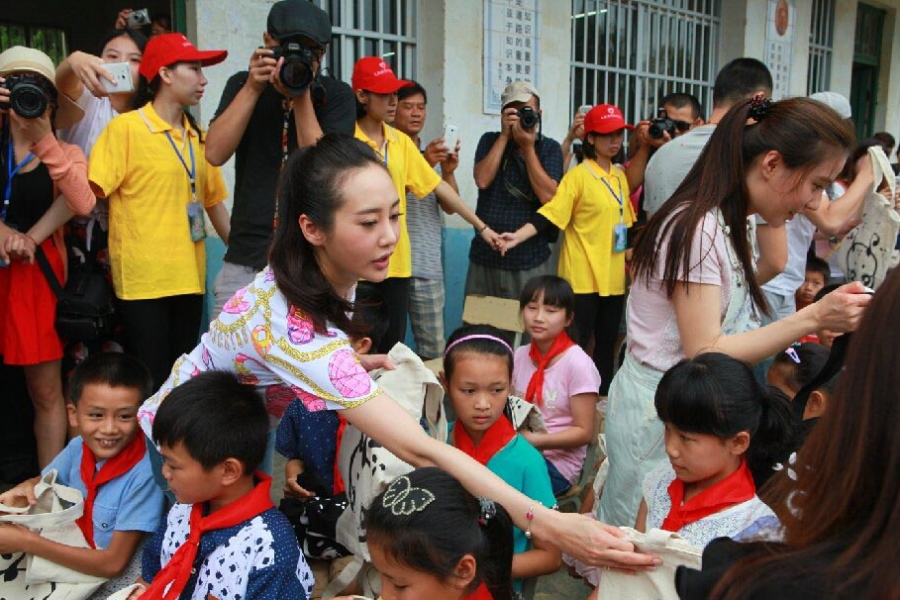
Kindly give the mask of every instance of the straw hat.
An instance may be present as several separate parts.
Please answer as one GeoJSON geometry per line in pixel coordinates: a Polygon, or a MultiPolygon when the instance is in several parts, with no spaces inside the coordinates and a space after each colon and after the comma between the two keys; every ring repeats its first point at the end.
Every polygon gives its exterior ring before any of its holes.
{"type": "MultiPolygon", "coordinates": [[[[45,54],[38,50],[21,46],[13,46],[0,54],[0,76],[5,76],[13,72],[32,72],[43,76],[55,85],[55,69],[51,59],[45,54]]],[[[55,115],[55,128],[64,130],[84,118],[84,111],[71,99],[57,89],[58,94],[57,107],[55,115]]]]}

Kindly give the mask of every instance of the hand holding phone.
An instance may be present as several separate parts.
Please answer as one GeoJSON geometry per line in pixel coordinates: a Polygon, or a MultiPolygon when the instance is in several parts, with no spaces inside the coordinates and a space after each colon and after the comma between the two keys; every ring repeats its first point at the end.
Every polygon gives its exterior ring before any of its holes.
{"type": "Polygon", "coordinates": [[[134,91],[134,86],[130,64],[126,62],[120,62],[116,63],[108,63],[101,65],[114,76],[115,83],[110,82],[105,76],[98,78],[103,87],[109,94],[124,93],[129,93],[134,91]]]}
{"type": "Polygon", "coordinates": [[[456,147],[459,140],[459,131],[457,126],[446,124],[443,133],[444,145],[448,148],[447,153],[453,156],[456,152],[456,147]]]}

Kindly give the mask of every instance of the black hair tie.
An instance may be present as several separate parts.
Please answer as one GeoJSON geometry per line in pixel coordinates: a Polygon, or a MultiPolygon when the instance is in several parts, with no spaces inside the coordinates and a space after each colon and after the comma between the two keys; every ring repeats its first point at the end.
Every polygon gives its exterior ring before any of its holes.
{"type": "Polygon", "coordinates": [[[759,94],[750,101],[750,110],[749,108],[748,116],[758,122],[762,120],[765,117],[772,105],[772,100],[767,98],[763,95],[759,94]]]}

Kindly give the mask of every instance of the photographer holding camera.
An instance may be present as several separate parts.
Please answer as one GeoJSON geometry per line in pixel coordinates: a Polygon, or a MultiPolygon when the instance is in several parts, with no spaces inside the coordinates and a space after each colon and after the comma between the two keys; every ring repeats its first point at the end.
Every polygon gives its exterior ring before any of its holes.
{"type": "Polygon", "coordinates": [[[248,70],[237,73],[227,81],[217,113],[210,125],[206,143],[206,158],[212,165],[220,166],[235,154],[235,183],[231,233],[224,263],[214,284],[215,308],[211,316],[217,316],[225,302],[239,289],[248,284],[267,263],[267,249],[271,240],[276,210],[275,192],[277,180],[283,164],[294,150],[312,145],[325,133],[338,132],[353,135],[356,113],[354,96],[349,86],[321,73],[322,60],[331,38],[332,25],[326,13],[307,0],[282,0],[272,5],[263,37],[265,47],[253,50],[248,70]]]}
{"type": "Polygon", "coordinates": [[[73,101],[57,90],[54,82],[55,70],[51,59],[40,51],[15,45],[0,55],[0,188],[3,194],[0,211],[0,355],[6,365],[23,365],[28,392],[35,407],[34,425],[39,465],[43,467],[62,450],[66,435],[66,419],[61,380],[62,343],[55,329],[57,298],[35,258],[45,263],[61,283],[65,281],[65,249],[62,244],[61,228],[73,215],[89,213],[96,202],[87,179],[87,162],[79,147],[58,141],[53,129],[67,127],[82,118],[83,112],[73,101]]]}
{"type": "MultiPolygon", "coordinates": [[[[502,232],[516,231],[530,220],[538,209],[554,196],[563,172],[563,158],[560,143],[541,133],[541,112],[538,92],[530,82],[514,81],[507,86],[501,96],[501,131],[486,133],[481,137],[475,155],[474,178],[479,191],[476,213],[492,230],[502,232]]],[[[511,249],[503,257],[478,236],[472,241],[465,293],[518,299],[524,284],[530,278],[555,272],[549,262],[551,252],[549,245],[558,235],[558,230],[550,226],[533,237],[511,249]]]]}

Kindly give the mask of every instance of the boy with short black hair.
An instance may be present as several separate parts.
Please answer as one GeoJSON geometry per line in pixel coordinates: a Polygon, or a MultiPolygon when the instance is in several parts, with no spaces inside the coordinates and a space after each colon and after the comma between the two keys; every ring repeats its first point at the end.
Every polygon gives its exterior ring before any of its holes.
{"type": "Polygon", "coordinates": [[[155,600],[172,584],[167,597],[198,600],[236,598],[244,600],[307,599],[314,582],[288,520],[273,505],[270,498],[271,478],[256,471],[265,454],[268,428],[268,416],[262,399],[253,388],[243,385],[230,373],[210,371],[202,374],[173,389],[160,406],[153,424],[153,435],[164,461],[162,472],[177,502],[145,550],[143,560],[144,595],[155,600]]]}
{"type": "MultiPolygon", "coordinates": [[[[70,384],[69,423],[81,432],[43,471],[42,476],[56,469],[58,483],[78,489],[85,497],[84,514],[77,522],[91,548],[77,548],[42,538],[39,534],[18,526],[7,524],[0,528],[0,546],[5,550],[23,551],[86,574],[120,580],[108,583],[101,590],[108,594],[133,581],[138,574],[139,560],[128,568],[146,534],[156,531],[162,516],[164,501],[162,492],[154,482],[144,436],[137,424],[137,412],[143,400],[153,392],[150,372],[135,358],[119,353],[102,353],[88,357],[74,372],[70,384]]],[[[34,477],[0,496],[0,503],[11,506],[35,505],[34,487],[42,477],[34,477]]]]}
{"type": "Polygon", "coordinates": [[[796,308],[798,311],[814,302],[817,294],[824,288],[828,281],[830,276],[830,267],[826,261],[816,256],[809,256],[806,263],[804,281],[795,293],[796,308]]]}

